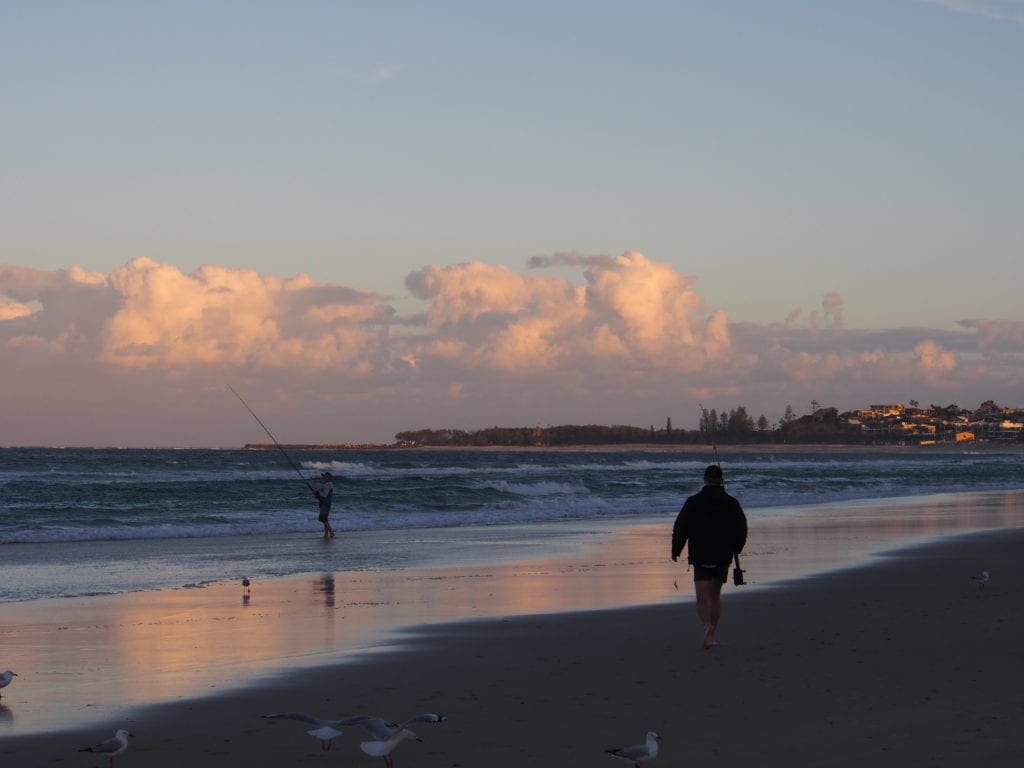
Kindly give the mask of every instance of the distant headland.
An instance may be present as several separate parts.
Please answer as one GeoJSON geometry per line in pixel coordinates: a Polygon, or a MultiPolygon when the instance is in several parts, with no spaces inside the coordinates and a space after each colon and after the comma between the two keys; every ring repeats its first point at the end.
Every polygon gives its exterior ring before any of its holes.
{"type": "MultiPolygon", "coordinates": [[[[574,425],[519,427],[490,427],[472,431],[457,429],[423,429],[396,433],[394,443],[336,443],[283,445],[286,450],[370,450],[427,447],[549,447],[631,445],[704,445],[715,443],[724,445],[839,444],[862,445],[925,445],[999,441],[1024,443],[1024,408],[1001,406],[989,399],[972,410],[955,405],[922,407],[913,399],[906,404],[877,404],[844,413],[812,400],[810,412],[798,417],[791,405],[787,405],[783,417],[773,424],[763,415],[754,420],[743,406],[721,411],[702,408],[697,430],[674,429],[670,417],[662,428],[621,425],[574,425]]],[[[249,450],[269,450],[277,447],[271,443],[249,443],[243,447],[249,450]]]]}

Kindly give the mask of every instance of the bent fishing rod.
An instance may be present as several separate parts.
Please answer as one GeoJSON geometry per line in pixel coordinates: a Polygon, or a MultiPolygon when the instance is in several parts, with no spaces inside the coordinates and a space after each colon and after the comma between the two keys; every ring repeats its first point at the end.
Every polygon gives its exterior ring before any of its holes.
{"type": "Polygon", "coordinates": [[[235,389],[228,383],[229,390],[234,394],[250,413],[271,439],[275,445],[285,457],[288,462],[311,492],[315,492],[313,487],[269,429],[235,389]]]}
{"type": "Polygon", "coordinates": [[[701,411],[701,421],[707,424],[709,435],[712,440],[716,465],[721,469],[721,465],[717,447],[717,438],[715,434],[717,430],[717,425],[710,422],[709,412],[699,403],[698,405],[701,411]]]}

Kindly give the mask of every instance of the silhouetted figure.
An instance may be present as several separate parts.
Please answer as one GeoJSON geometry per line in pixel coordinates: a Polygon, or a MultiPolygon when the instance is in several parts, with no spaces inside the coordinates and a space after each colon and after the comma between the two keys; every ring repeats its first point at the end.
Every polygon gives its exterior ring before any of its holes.
{"type": "Polygon", "coordinates": [[[676,562],[684,546],[688,545],[688,561],[693,567],[698,616],[704,627],[703,648],[708,649],[715,645],[715,634],[720,618],[720,595],[722,586],[728,578],[729,567],[734,556],[742,552],[747,536],[747,521],[739,502],[725,491],[723,473],[718,465],[709,465],[704,472],[704,486],[700,492],[687,498],[674,524],[671,551],[672,560],[676,562]]]}
{"type": "Polygon", "coordinates": [[[335,533],[329,522],[329,515],[331,510],[333,495],[333,478],[330,472],[322,472],[320,487],[313,491],[313,496],[318,500],[319,508],[319,513],[318,520],[323,524],[324,530],[324,538],[335,538],[335,533]]]}

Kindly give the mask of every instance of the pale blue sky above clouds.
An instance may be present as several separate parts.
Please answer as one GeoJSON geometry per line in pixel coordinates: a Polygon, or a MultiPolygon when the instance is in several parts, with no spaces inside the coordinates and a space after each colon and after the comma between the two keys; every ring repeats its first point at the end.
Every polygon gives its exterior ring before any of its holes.
{"type": "Polygon", "coordinates": [[[402,298],[404,275],[425,264],[476,260],[520,266],[532,255],[564,250],[615,254],[634,248],[696,276],[706,299],[748,320],[780,320],[790,308],[811,308],[826,290],[843,293],[849,318],[863,325],[939,324],[985,312],[1008,315],[1017,301],[998,286],[1022,277],[1019,254],[1024,237],[1024,100],[1019,98],[1024,61],[1024,26],[1012,19],[1019,2],[758,2],[450,3],[6,3],[0,6],[4,178],[0,184],[4,261],[49,268],[77,265],[106,272],[140,254],[191,269],[204,263],[245,266],[284,276],[298,271],[402,298]]]}
{"type": "MultiPolygon", "coordinates": [[[[711,313],[724,311],[751,387],[804,364],[794,359],[750,362],[765,329],[794,324],[815,332],[820,319],[857,334],[857,350],[902,339],[895,349],[935,373],[949,369],[943,350],[963,347],[961,320],[980,320],[1003,344],[1021,334],[1020,286],[1024,281],[1024,99],[1024,3],[1019,0],[738,0],[734,2],[439,3],[253,2],[0,2],[0,264],[13,265],[0,288],[0,340],[23,351],[41,339],[62,354],[83,322],[56,323],[51,309],[107,279],[59,272],[74,266],[109,277],[140,255],[172,271],[141,262],[105,284],[114,325],[93,317],[97,360],[153,367],[157,336],[169,344],[194,332],[151,331],[156,305],[133,291],[151,279],[211,298],[219,281],[178,279],[204,265],[345,286],[379,301],[372,318],[444,313],[454,301],[462,319],[509,312],[501,340],[551,366],[581,344],[557,343],[550,328],[578,327],[595,355],[654,354],[651,338],[625,305],[588,304],[589,320],[569,319],[566,288],[530,280],[539,273],[618,298],[608,280],[678,287],[687,301],[665,312],[695,312],[711,324],[698,346],[711,359],[723,349],[711,313]],[[559,263],[542,273],[526,268],[530,257],[564,253],[617,256],[642,251],[645,261],[559,263]],[[477,278],[504,285],[527,304],[493,302],[467,311],[464,297],[480,295],[477,278]],[[506,268],[521,276],[456,268],[467,261],[506,268]],[[520,324],[526,304],[536,313],[531,339],[520,324]],[[619,323],[621,350],[600,334],[619,323]],[[922,328],[913,344],[890,330],[922,328]],[[913,347],[942,337],[943,349],[913,347]]],[[[433,347],[388,352],[389,367],[404,359],[421,375],[437,350],[495,349],[497,334],[475,348],[476,326],[462,335],[434,327],[433,347]]],[[[381,373],[381,350],[346,335],[338,357],[381,373]]],[[[370,321],[350,306],[331,305],[309,329],[370,321]]],[[[770,393],[737,387],[727,396],[781,407],[783,383],[770,393]]],[[[867,377],[858,389],[844,377],[844,397],[884,399],[867,377]]],[[[990,362],[960,371],[958,391],[995,370],[990,362]]],[[[1015,359],[999,380],[1002,393],[1016,391],[1022,368],[1015,359]]],[[[247,326],[217,349],[247,349],[254,337],[247,326]]],[[[460,381],[444,384],[462,399],[479,354],[460,381]]],[[[275,282],[267,297],[268,314],[293,305],[279,301],[275,282]]],[[[186,359],[160,346],[161,365],[186,359]]],[[[510,421],[535,421],[528,402],[510,421]]],[[[396,428],[418,426],[411,411],[396,428]]],[[[639,409],[621,417],[648,422],[639,409]]]]}

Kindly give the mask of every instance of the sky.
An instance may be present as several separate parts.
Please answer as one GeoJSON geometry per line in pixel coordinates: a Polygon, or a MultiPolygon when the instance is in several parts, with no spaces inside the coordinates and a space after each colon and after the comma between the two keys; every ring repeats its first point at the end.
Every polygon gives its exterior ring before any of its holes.
{"type": "Polygon", "coordinates": [[[779,417],[788,403],[806,413],[812,400],[844,410],[879,402],[1024,404],[1024,319],[1020,307],[1024,236],[1024,0],[923,0],[517,3],[0,2],[0,445],[231,446],[266,438],[226,387],[232,384],[284,442],[385,441],[404,428],[580,423],[695,426],[701,404],[779,417]]]}

